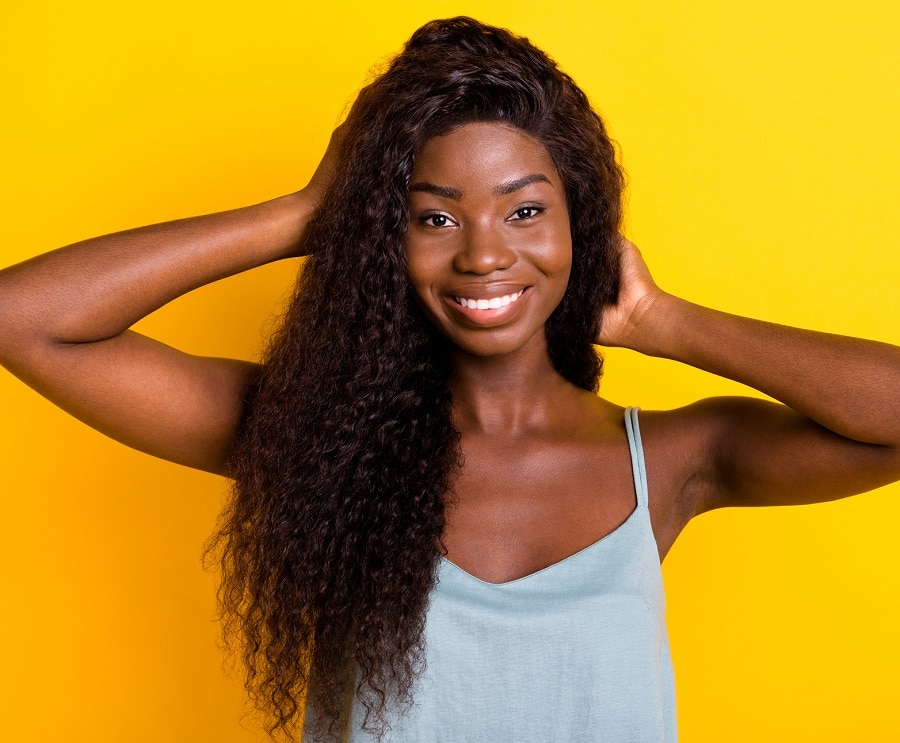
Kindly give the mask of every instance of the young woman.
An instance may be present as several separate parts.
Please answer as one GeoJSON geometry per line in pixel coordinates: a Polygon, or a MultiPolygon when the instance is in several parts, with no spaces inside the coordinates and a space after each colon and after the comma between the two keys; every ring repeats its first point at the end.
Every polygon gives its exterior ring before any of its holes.
{"type": "Polygon", "coordinates": [[[466,740],[673,741],[676,737],[673,679],[665,627],[659,563],[692,516],[721,506],[813,503],[861,492],[900,478],[900,350],[890,345],[766,324],[694,305],[656,287],[636,247],[620,236],[622,179],[612,145],[582,91],[537,48],[505,31],[462,18],[426,24],[382,75],[363,90],[309,185],[303,191],[248,208],[104,236],[55,251],[0,272],[0,361],[14,374],[81,420],[128,445],[162,458],[234,478],[234,496],[214,542],[224,568],[221,600],[227,631],[241,639],[250,693],[270,713],[273,732],[296,733],[305,708],[304,739],[466,740]],[[262,364],[188,356],[127,329],[141,317],[197,286],[299,253],[310,255],[294,298],[262,364]],[[711,398],[680,409],[637,414],[596,396],[601,367],[595,343],[678,360],[754,387],[785,404],[746,398],[711,398]]]}

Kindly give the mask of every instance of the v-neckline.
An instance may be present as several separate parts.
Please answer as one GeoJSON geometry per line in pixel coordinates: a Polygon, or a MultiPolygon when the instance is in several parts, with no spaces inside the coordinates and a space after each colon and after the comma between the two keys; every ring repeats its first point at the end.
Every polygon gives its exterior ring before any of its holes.
{"type": "Polygon", "coordinates": [[[625,520],[609,532],[591,544],[541,569],[517,578],[497,583],[482,579],[472,574],[442,555],[439,555],[439,561],[452,567],[464,576],[486,586],[497,588],[504,587],[523,582],[544,574],[576,559],[588,552],[593,550],[620,532],[634,519],[642,506],[638,503],[625,520]]]}

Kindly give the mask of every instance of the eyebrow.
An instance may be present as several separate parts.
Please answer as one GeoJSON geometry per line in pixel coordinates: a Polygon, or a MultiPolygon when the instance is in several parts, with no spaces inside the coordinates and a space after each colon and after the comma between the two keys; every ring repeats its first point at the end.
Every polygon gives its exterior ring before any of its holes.
{"type": "MultiPolygon", "coordinates": [[[[520,178],[502,183],[493,190],[497,196],[504,196],[515,192],[533,183],[542,182],[552,185],[551,181],[544,175],[539,173],[535,173],[520,178]]],[[[409,192],[426,192],[440,197],[458,201],[462,199],[463,194],[461,190],[456,188],[436,185],[428,182],[417,182],[409,185],[409,192]]]]}
{"type": "Polygon", "coordinates": [[[534,173],[521,178],[506,182],[501,184],[495,188],[495,194],[499,196],[508,195],[529,185],[536,182],[544,182],[552,186],[550,181],[545,175],[538,173],[534,173]]]}
{"type": "Polygon", "coordinates": [[[409,191],[412,192],[416,191],[430,193],[435,195],[441,197],[458,201],[462,199],[462,191],[458,189],[450,187],[440,186],[426,182],[417,182],[409,186],[409,191]]]}

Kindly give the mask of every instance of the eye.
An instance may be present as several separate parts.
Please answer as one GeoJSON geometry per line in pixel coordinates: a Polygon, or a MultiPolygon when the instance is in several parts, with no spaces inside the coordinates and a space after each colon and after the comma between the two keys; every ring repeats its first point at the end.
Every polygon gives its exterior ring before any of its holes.
{"type": "Polygon", "coordinates": [[[419,222],[424,225],[431,227],[440,228],[446,227],[454,223],[452,221],[447,215],[439,213],[431,213],[423,216],[419,218],[419,222]]]}
{"type": "Polygon", "coordinates": [[[544,210],[543,208],[535,205],[527,205],[517,208],[513,213],[511,219],[518,220],[527,220],[532,219],[544,210]]]}

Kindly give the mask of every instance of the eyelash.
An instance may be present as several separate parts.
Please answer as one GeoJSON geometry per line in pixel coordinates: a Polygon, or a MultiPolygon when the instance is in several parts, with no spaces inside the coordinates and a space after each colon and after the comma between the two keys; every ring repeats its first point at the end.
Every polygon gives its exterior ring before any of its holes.
{"type": "Polygon", "coordinates": [[[529,220],[534,218],[544,211],[542,207],[535,205],[525,205],[518,208],[513,213],[517,215],[521,212],[526,211],[530,211],[533,213],[529,216],[525,217],[518,217],[519,220],[529,220]]]}
{"type": "MultiPolygon", "coordinates": [[[[431,213],[423,216],[419,218],[419,222],[423,225],[437,229],[441,229],[454,221],[446,215],[438,213],[431,213]],[[437,225],[430,221],[438,218],[446,220],[446,224],[437,225]]],[[[518,216],[512,221],[525,221],[533,219],[543,212],[545,208],[535,205],[524,205],[514,210],[513,215],[520,215],[521,212],[532,212],[527,216],[518,216]]]]}
{"type": "Polygon", "coordinates": [[[446,226],[446,224],[441,225],[437,225],[430,223],[430,220],[438,218],[446,220],[449,223],[453,221],[447,216],[439,213],[434,213],[426,215],[419,218],[419,222],[427,227],[431,227],[436,229],[440,229],[446,226]]]}

